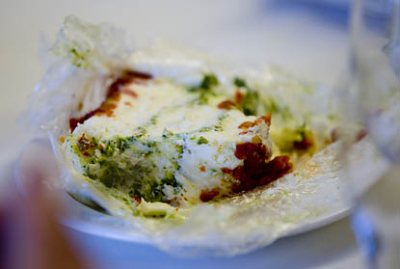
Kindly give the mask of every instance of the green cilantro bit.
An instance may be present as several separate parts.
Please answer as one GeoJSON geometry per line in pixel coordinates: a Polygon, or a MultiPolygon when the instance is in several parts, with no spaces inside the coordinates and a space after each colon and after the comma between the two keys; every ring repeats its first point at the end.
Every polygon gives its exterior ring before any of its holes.
{"type": "Polygon", "coordinates": [[[153,125],[156,125],[157,123],[157,119],[158,121],[157,116],[158,115],[154,116],[150,119],[150,123],[153,125]]]}
{"type": "Polygon", "coordinates": [[[257,111],[260,103],[260,98],[258,92],[254,90],[248,86],[245,80],[239,77],[235,77],[233,81],[233,84],[237,87],[246,89],[245,90],[244,97],[242,101],[240,102],[239,107],[243,112],[246,116],[253,115],[257,115],[257,111]]]}
{"type": "Polygon", "coordinates": [[[140,126],[136,128],[135,132],[135,136],[138,138],[145,136],[147,134],[147,130],[144,127],[140,126]]]}
{"type": "Polygon", "coordinates": [[[149,148],[156,148],[157,146],[157,142],[155,141],[149,141],[146,143],[149,148]]]}
{"type": "Polygon", "coordinates": [[[288,120],[292,118],[292,114],[288,106],[280,106],[272,97],[268,97],[270,98],[264,100],[264,108],[267,113],[273,113],[275,117],[276,116],[280,116],[283,120],[288,120]]]}
{"type": "Polygon", "coordinates": [[[257,115],[257,109],[260,101],[258,92],[250,90],[248,90],[244,97],[242,102],[241,103],[241,107],[243,112],[246,116],[253,115],[257,115]]]}
{"type": "Polygon", "coordinates": [[[280,111],[280,108],[276,102],[273,98],[268,98],[270,99],[266,100],[264,105],[266,112],[272,113],[276,113],[280,111]]]}
{"type": "Polygon", "coordinates": [[[210,90],[214,87],[215,87],[219,85],[219,81],[216,75],[211,73],[207,74],[205,74],[200,84],[200,85],[190,88],[189,91],[194,92],[202,92],[210,90]]]}
{"type": "Polygon", "coordinates": [[[205,137],[201,136],[200,137],[197,142],[198,145],[205,144],[209,143],[208,142],[208,141],[205,137]]]}
{"type": "Polygon", "coordinates": [[[71,60],[72,64],[76,66],[76,67],[87,68],[88,66],[88,64],[86,60],[86,55],[84,55],[88,53],[80,52],[75,48],[71,48],[69,51],[70,54],[72,59],[71,60]]]}
{"type": "Polygon", "coordinates": [[[215,74],[209,73],[211,74],[208,74],[204,75],[203,79],[200,85],[200,88],[210,90],[208,89],[212,89],[211,88],[219,85],[219,81],[215,74]]]}
{"type": "Polygon", "coordinates": [[[233,82],[236,87],[247,87],[247,85],[244,79],[237,77],[235,77],[233,82]]]}
{"type": "Polygon", "coordinates": [[[213,130],[213,128],[209,126],[205,127],[203,127],[198,130],[198,132],[202,133],[207,132],[209,132],[213,130]]]}
{"type": "Polygon", "coordinates": [[[177,180],[175,177],[174,173],[170,171],[169,171],[167,172],[166,173],[164,179],[162,179],[161,183],[165,185],[169,185],[175,188],[177,187],[181,187],[181,185],[177,180]]]}
{"type": "Polygon", "coordinates": [[[219,132],[223,131],[223,130],[222,126],[218,125],[214,126],[214,129],[213,130],[217,132],[219,132]]]}
{"type": "Polygon", "coordinates": [[[303,123],[303,124],[299,126],[294,130],[300,135],[302,141],[305,138],[308,131],[308,129],[306,123],[303,123]]]}
{"type": "Polygon", "coordinates": [[[178,144],[174,145],[176,146],[176,149],[179,154],[183,154],[184,150],[183,146],[178,144]]]}
{"type": "Polygon", "coordinates": [[[174,135],[175,134],[171,131],[167,129],[164,129],[162,135],[163,138],[168,138],[174,135]]]}
{"type": "Polygon", "coordinates": [[[205,74],[202,81],[201,81],[200,85],[193,87],[188,90],[191,92],[198,92],[199,94],[199,98],[198,100],[200,104],[204,104],[208,103],[209,97],[215,95],[215,93],[212,89],[220,84],[219,83],[217,76],[215,74],[209,73],[210,74],[205,74]]]}

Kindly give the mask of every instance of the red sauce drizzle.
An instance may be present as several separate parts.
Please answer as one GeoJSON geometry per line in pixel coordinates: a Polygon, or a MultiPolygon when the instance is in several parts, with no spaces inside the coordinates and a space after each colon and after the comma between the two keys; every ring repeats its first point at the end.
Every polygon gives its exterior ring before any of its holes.
{"type": "Polygon", "coordinates": [[[141,202],[141,197],[137,195],[133,195],[133,197],[132,197],[134,201],[138,204],[142,203],[141,202]]]}
{"type": "Polygon", "coordinates": [[[265,122],[269,127],[271,124],[271,115],[272,115],[271,113],[267,113],[266,115],[258,117],[255,122],[256,125],[258,125],[262,123],[263,122],[265,122]]]}
{"type": "Polygon", "coordinates": [[[236,90],[235,95],[235,101],[238,105],[239,104],[242,102],[244,96],[242,92],[240,90],[236,90]]]}
{"type": "Polygon", "coordinates": [[[82,134],[78,140],[77,145],[79,149],[83,156],[91,156],[94,152],[94,150],[96,146],[84,135],[86,134],[82,134]]]}
{"type": "Polygon", "coordinates": [[[124,72],[120,77],[113,81],[109,87],[107,94],[106,99],[101,105],[100,107],[93,110],[87,113],[79,118],[70,118],[69,123],[70,129],[72,133],[78,124],[82,124],[84,122],[88,119],[97,114],[104,114],[108,116],[112,116],[112,112],[116,107],[116,101],[118,101],[121,93],[129,94],[131,96],[137,98],[138,96],[136,92],[129,90],[123,88],[128,84],[134,82],[141,82],[147,80],[152,79],[152,75],[146,73],[135,71],[128,70],[124,72]]]}
{"type": "MultiPolygon", "coordinates": [[[[356,134],[353,142],[356,143],[360,141],[365,137],[368,135],[367,130],[363,129],[360,129],[356,134]]],[[[336,128],[331,131],[331,141],[329,142],[334,142],[340,139],[341,137],[341,135],[339,131],[336,128]]]]}
{"type": "Polygon", "coordinates": [[[314,142],[312,138],[305,136],[304,137],[301,141],[296,141],[293,143],[293,147],[298,150],[306,150],[310,148],[314,145],[314,142]]]}
{"type": "Polygon", "coordinates": [[[357,133],[355,138],[355,142],[359,142],[360,141],[365,137],[367,136],[367,131],[364,129],[361,130],[357,133]]]}
{"type": "Polygon", "coordinates": [[[256,122],[246,121],[242,123],[237,127],[240,129],[248,129],[254,126],[256,124],[254,123],[256,122]]]}
{"type": "Polygon", "coordinates": [[[236,105],[233,101],[230,100],[226,100],[221,102],[216,106],[220,109],[224,109],[229,110],[237,106],[236,105]]]}
{"type": "Polygon", "coordinates": [[[235,178],[237,182],[233,185],[232,190],[234,193],[238,193],[251,190],[259,186],[267,185],[291,171],[292,167],[288,156],[279,156],[267,162],[270,153],[267,150],[264,144],[260,143],[253,143],[247,142],[247,143],[236,144],[235,156],[239,159],[243,160],[243,164],[238,166],[233,169],[225,168],[221,169],[223,173],[231,174],[235,178]]]}
{"type": "Polygon", "coordinates": [[[133,90],[125,88],[123,88],[120,92],[120,93],[128,95],[131,97],[136,98],[138,98],[138,94],[133,90]]]}
{"type": "Polygon", "coordinates": [[[215,197],[219,195],[220,191],[218,188],[213,188],[215,189],[207,190],[203,190],[200,195],[200,200],[203,202],[207,202],[215,198],[215,197]]]}
{"type": "Polygon", "coordinates": [[[246,121],[242,123],[238,126],[238,128],[244,130],[238,134],[244,134],[248,133],[248,129],[254,126],[262,124],[264,121],[269,127],[271,124],[271,113],[267,113],[266,115],[258,117],[255,121],[251,122],[252,121],[246,121]]]}
{"type": "Polygon", "coordinates": [[[126,70],[124,74],[126,77],[129,77],[135,80],[149,80],[153,78],[153,76],[151,74],[143,72],[131,70],[126,70]]]}
{"type": "Polygon", "coordinates": [[[340,134],[338,129],[336,128],[332,130],[330,134],[330,138],[331,142],[335,142],[340,138],[340,134]]]}

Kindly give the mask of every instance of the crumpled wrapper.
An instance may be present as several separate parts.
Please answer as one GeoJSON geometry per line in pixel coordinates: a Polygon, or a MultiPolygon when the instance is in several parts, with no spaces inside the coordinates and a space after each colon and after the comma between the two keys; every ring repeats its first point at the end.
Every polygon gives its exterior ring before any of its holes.
{"type": "MultiPolygon", "coordinates": [[[[63,222],[75,228],[99,235],[130,241],[152,244],[166,251],[179,255],[220,255],[229,256],[248,252],[267,245],[282,237],[312,229],[344,216],[349,211],[349,202],[342,197],[343,185],[340,179],[343,175],[342,162],[339,154],[340,142],[333,143],[315,154],[312,158],[297,166],[293,172],[279,179],[270,186],[214,203],[203,203],[179,211],[181,217],[158,219],[135,217],[124,207],[123,203],[106,195],[101,188],[82,179],[65,157],[58,141],[59,136],[69,133],[69,118],[81,115],[99,106],[105,97],[106,86],[110,78],[118,75],[124,69],[134,69],[150,73],[156,77],[167,77],[183,84],[192,85],[199,82],[204,72],[212,71],[218,75],[222,84],[238,73],[259,88],[263,88],[293,110],[301,117],[311,117],[312,128],[321,132],[328,129],[324,120],[335,111],[335,94],[333,89],[314,85],[294,79],[278,68],[270,68],[265,71],[235,70],[197,53],[163,44],[141,49],[132,47],[126,40],[122,31],[105,24],[95,25],[85,23],[74,17],[68,17],[51,50],[56,56],[32,96],[29,112],[29,122],[47,134],[60,168],[60,176],[54,179],[54,187],[66,190],[84,198],[88,197],[108,209],[111,215],[99,213],[73,200],[67,194],[61,198],[69,205],[70,212],[63,222]],[[82,112],[77,112],[79,104],[83,104],[82,112]]],[[[368,139],[364,139],[349,149],[351,177],[361,177],[365,186],[371,185],[385,168],[368,139]]]]}

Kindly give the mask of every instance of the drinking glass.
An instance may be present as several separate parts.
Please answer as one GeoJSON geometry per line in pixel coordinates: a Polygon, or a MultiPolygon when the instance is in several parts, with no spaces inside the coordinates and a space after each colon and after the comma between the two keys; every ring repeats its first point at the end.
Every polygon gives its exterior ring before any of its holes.
{"type": "Polygon", "coordinates": [[[363,178],[352,178],[347,174],[355,208],[352,217],[353,228],[361,248],[366,258],[366,267],[371,268],[400,268],[400,0],[355,0],[353,4],[351,24],[352,37],[350,59],[350,71],[351,81],[346,102],[349,115],[348,119],[358,121],[368,133],[368,138],[374,146],[380,158],[384,159],[388,168],[382,173],[377,182],[370,187],[358,192],[356,184],[362,183],[363,178]]]}

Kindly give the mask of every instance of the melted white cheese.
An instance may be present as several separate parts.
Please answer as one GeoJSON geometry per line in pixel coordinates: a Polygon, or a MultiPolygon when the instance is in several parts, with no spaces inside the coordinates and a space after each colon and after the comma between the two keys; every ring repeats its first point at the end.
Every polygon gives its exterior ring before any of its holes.
{"type": "MultiPolygon", "coordinates": [[[[268,139],[268,125],[264,123],[254,126],[245,133],[238,126],[246,121],[256,121],[256,116],[245,116],[240,110],[229,110],[219,109],[215,104],[227,97],[214,96],[209,104],[196,104],[196,94],[190,93],[187,89],[168,80],[158,79],[139,84],[135,82],[127,86],[125,90],[133,91],[137,96],[122,94],[111,117],[104,115],[96,115],[77,126],[72,135],[77,140],[82,134],[102,140],[110,139],[116,136],[123,137],[128,137],[137,135],[139,131],[144,132],[143,140],[160,142],[158,148],[160,152],[152,157],[157,166],[158,174],[161,178],[164,173],[163,169],[171,169],[168,163],[170,157],[175,156],[174,147],[163,143],[165,134],[174,135],[171,142],[182,147],[182,151],[177,162],[180,166],[172,171],[177,181],[182,185],[185,198],[190,201],[197,200],[202,190],[209,190],[215,188],[223,189],[229,185],[226,174],[222,173],[221,168],[228,168],[232,169],[241,164],[241,160],[235,157],[234,153],[237,144],[251,141],[257,135],[269,150],[270,146],[268,139]]],[[[175,195],[171,189],[167,187],[163,192],[170,199],[175,195]]]]}

